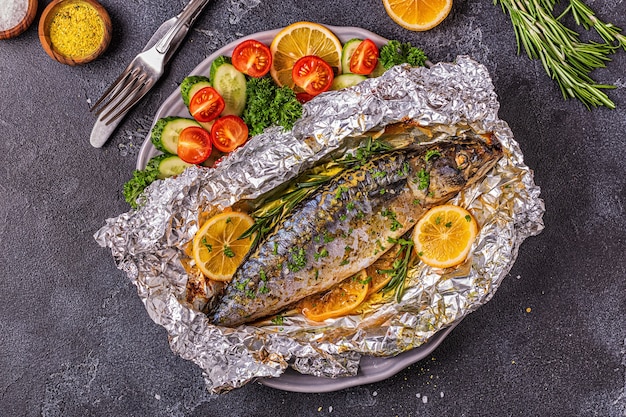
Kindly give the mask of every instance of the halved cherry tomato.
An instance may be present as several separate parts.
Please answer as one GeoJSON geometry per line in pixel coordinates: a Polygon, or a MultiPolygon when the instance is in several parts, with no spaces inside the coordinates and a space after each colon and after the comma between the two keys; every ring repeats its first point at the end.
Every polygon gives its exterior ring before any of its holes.
{"type": "Polygon", "coordinates": [[[232,54],[232,65],[239,71],[252,77],[261,77],[268,73],[270,69],[272,60],[270,49],[261,42],[252,39],[244,41],[235,47],[232,54]]]}
{"type": "Polygon", "coordinates": [[[177,152],[178,156],[185,162],[193,164],[199,164],[206,160],[210,155],[212,150],[211,137],[210,133],[201,127],[195,126],[184,128],[181,132],[178,139],[177,152]]]}
{"type": "Polygon", "coordinates": [[[292,69],[292,77],[296,85],[302,88],[309,94],[313,96],[317,95],[329,89],[334,78],[333,71],[329,64],[325,62],[322,58],[311,55],[300,58],[294,65],[292,69]]]}
{"type": "Polygon", "coordinates": [[[296,100],[297,100],[302,104],[303,104],[311,100],[314,96],[305,92],[300,92],[296,94],[296,100]]]}
{"type": "Polygon", "coordinates": [[[211,137],[214,147],[223,152],[230,152],[242,145],[248,140],[248,128],[244,121],[240,117],[233,115],[227,115],[218,119],[213,126],[211,132],[211,137]]]}
{"type": "Polygon", "coordinates": [[[350,72],[362,75],[368,75],[372,73],[376,67],[378,62],[379,52],[377,46],[369,39],[365,39],[358,46],[350,59],[350,72]]]}
{"type": "Polygon", "coordinates": [[[224,99],[222,97],[213,87],[204,87],[192,96],[189,106],[190,115],[199,122],[209,122],[217,118],[224,109],[225,105],[224,99]]]}

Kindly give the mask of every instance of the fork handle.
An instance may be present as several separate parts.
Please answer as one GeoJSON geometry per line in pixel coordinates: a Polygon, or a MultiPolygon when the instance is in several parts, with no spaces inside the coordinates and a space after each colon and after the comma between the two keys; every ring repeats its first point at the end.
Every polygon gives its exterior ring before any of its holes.
{"type": "Polygon", "coordinates": [[[183,9],[180,14],[176,18],[177,20],[174,26],[172,26],[157,44],[155,49],[162,54],[167,54],[173,44],[175,49],[178,47],[184,36],[178,36],[182,30],[186,33],[204,8],[211,0],[191,0],[183,9]],[[172,42],[176,40],[178,42],[172,42]]]}

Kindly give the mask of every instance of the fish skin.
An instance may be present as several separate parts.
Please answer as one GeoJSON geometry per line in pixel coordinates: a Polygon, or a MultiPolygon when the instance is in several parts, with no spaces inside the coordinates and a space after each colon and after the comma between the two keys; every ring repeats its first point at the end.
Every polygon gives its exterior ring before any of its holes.
{"type": "Polygon", "coordinates": [[[294,208],[245,261],[239,268],[210,317],[213,323],[224,326],[235,326],[277,313],[304,297],[326,290],[370,265],[390,248],[389,238],[396,239],[405,234],[430,207],[444,203],[464,188],[481,179],[496,163],[502,154],[501,147],[491,138],[484,140],[456,138],[452,141],[442,141],[430,146],[394,152],[376,157],[360,168],[342,173],[294,208]],[[424,181],[427,172],[428,182],[424,181]]]}

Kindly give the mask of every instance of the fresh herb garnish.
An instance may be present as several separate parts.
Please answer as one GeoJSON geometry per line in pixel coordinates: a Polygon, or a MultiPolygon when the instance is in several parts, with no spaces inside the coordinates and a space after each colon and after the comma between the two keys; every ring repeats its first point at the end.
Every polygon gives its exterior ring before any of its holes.
{"type": "Polygon", "coordinates": [[[417,173],[417,177],[414,180],[415,183],[418,183],[418,189],[421,190],[425,190],[428,188],[430,181],[430,173],[423,168],[417,173]]]}
{"type": "Polygon", "coordinates": [[[145,189],[147,187],[153,182],[157,180],[159,174],[159,170],[158,168],[161,161],[169,156],[164,154],[162,155],[158,155],[150,159],[145,169],[143,170],[134,170],[131,179],[124,184],[123,189],[123,194],[126,201],[133,209],[137,209],[142,202],[137,200],[145,189]]]}
{"type": "Polygon", "coordinates": [[[235,284],[235,288],[240,291],[244,291],[246,288],[250,280],[251,279],[247,279],[242,282],[237,283],[235,284]]]}
{"type": "Polygon", "coordinates": [[[397,230],[402,228],[403,227],[401,223],[397,220],[397,216],[396,213],[391,210],[385,209],[384,208],[381,212],[382,216],[387,218],[391,221],[390,230],[393,231],[397,231],[397,230]]]}
{"type": "MultiPolygon", "coordinates": [[[[375,141],[370,137],[352,153],[345,154],[342,158],[303,174],[299,177],[279,196],[269,199],[258,209],[251,214],[255,221],[254,225],[243,233],[240,238],[255,236],[252,246],[252,250],[257,247],[258,243],[277,225],[280,220],[300,202],[315,192],[319,187],[346,170],[360,167],[368,162],[374,155],[388,152],[393,149],[390,144],[379,141],[375,141]]],[[[340,198],[342,194],[348,191],[347,187],[339,186],[335,193],[336,198],[340,198]]],[[[344,215],[342,221],[348,218],[344,215]]]]}
{"type": "Polygon", "coordinates": [[[431,158],[441,156],[441,153],[437,150],[432,150],[432,149],[427,151],[425,156],[424,159],[427,163],[431,158]]]}
{"type": "Polygon", "coordinates": [[[303,269],[306,265],[306,257],[305,252],[303,248],[294,248],[290,250],[291,254],[291,258],[292,262],[289,262],[287,266],[291,272],[297,272],[303,269]]]}
{"type": "Polygon", "coordinates": [[[379,57],[381,63],[386,70],[396,65],[407,63],[415,67],[420,66],[424,66],[428,59],[423,50],[412,46],[410,42],[402,43],[396,40],[391,40],[385,45],[381,47],[379,57]]]}
{"type": "Polygon", "coordinates": [[[224,255],[230,258],[234,257],[235,255],[235,254],[231,247],[225,244],[224,243],[223,251],[224,255]]]}
{"type": "Polygon", "coordinates": [[[548,75],[557,82],[564,98],[577,98],[588,108],[602,106],[614,109],[615,105],[602,90],[615,88],[615,85],[599,84],[589,76],[594,69],[605,67],[605,63],[610,61],[610,55],[620,48],[626,49],[626,37],[620,33],[621,29],[596,17],[593,11],[581,0],[569,0],[569,4],[558,17],[553,14],[557,0],[494,0],[494,4],[500,4],[504,12],[509,15],[514,29],[519,54],[523,48],[530,59],[539,59],[548,75]],[[572,15],[576,24],[581,25],[587,30],[593,28],[605,43],[591,41],[585,42],[580,39],[580,34],[566,26],[563,19],[568,13],[572,15]]]}
{"type": "Polygon", "coordinates": [[[256,78],[251,77],[247,79],[246,88],[246,105],[242,117],[245,122],[249,127],[251,136],[261,133],[266,128],[270,126],[277,125],[281,126],[288,130],[292,128],[294,123],[302,116],[302,106],[295,96],[295,92],[287,86],[279,87],[274,83],[270,77],[256,78]]]}
{"type": "Polygon", "coordinates": [[[336,191],[335,194],[335,199],[340,199],[344,193],[348,191],[348,188],[345,186],[339,186],[336,191]]]}
{"type": "Polygon", "coordinates": [[[209,251],[207,252],[212,252],[212,245],[207,242],[206,236],[204,236],[201,240],[201,244],[209,251]]]}
{"type": "Polygon", "coordinates": [[[322,248],[322,250],[314,254],[314,257],[315,261],[319,261],[319,259],[323,258],[328,256],[329,254],[326,248],[322,248]]]}
{"type": "Polygon", "coordinates": [[[408,272],[411,265],[412,252],[414,244],[410,237],[408,232],[406,235],[399,239],[388,238],[389,243],[395,244],[399,246],[396,256],[391,269],[378,271],[382,273],[391,275],[391,279],[381,291],[390,291],[395,289],[395,297],[397,302],[401,301],[408,272]]]}

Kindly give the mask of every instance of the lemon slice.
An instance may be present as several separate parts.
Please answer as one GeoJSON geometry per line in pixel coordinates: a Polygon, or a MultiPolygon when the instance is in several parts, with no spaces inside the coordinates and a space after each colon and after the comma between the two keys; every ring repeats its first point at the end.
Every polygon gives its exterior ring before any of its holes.
{"type": "Polygon", "coordinates": [[[414,31],[423,31],[428,30],[436,26],[444,20],[448,15],[452,6],[452,0],[382,0],[386,11],[393,21],[405,28],[414,31]]]}
{"type": "Polygon", "coordinates": [[[290,25],[281,30],[272,41],[270,48],[272,56],[272,62],[270,73],[276,83],[280,86],[287,86],[293,89],[295,85],[292,76],[292,69],[296,61],[304,56],[313,55],[320,57],[333,68],[334,76],[341,74],[341,59],[342,45],[338,38],[326,27],[316,23],[302,21],[290,25]]]}
{"type": "Polygon", "coordinates": [[[443,205],[432,208],[419,220],[414,229],[413,236],[416,251],[422,262],[428,265],[439,268],[447,268],[460,264],[465,260],[478,233],[478,225],[470,212],[458,206],[452,205],[443,205]]]}
{"type": "Polygon", "coordinates": [[[254,224],[254,220],[245,213],[235,212],[224,212],[209,218],[206,222],[198,231],[193,240],[192,254],[197,266],[207,278],[218,281],[229,281],[247,254],[254,240],[254,235],[244,239],[238,239],[246,230],[254,224]]]}
{"type": "Polygon", "coordinates": [[[349,313],[362,303],[368,293],[369,285],[366,272],[363,270],[352,277],[345,280],[329,290],[325,292],[308,297],[302,303],[302,312],[305,317],[313,321],[320,322],[330,318],[340,317],[349,313]]]}

